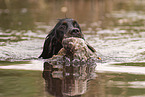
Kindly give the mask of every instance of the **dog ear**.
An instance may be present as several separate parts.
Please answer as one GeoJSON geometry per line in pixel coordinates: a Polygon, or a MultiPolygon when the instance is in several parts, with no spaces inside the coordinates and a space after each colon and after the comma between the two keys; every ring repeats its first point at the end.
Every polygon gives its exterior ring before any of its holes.
{"type": "Polygon", "coordinates": [[[62,23],[61,22],[63,21],[60,20],[50,32],[47,36],[44,43],[43,50],[42,54],[37,58],[39,58],[48,59],[46,58],[51,58],[52,56],[57,54],[62,47],[62,43],[61,43],[64,36],[64,33],[61,33],[59,30],[59,28],[62,23]]]}
{"type": "Polygon", "coordinates": [[[59,37],[56,35],[59,35],[55,33],[58,33],[55,31],[57,31],[55,27],[46,38],[44,43],[43,50],[42,54],[37,58],[39,58],[48,59],[46,58],[51,58],[53,55],[58,53],[58,52],[62,47],[61,41],[63,40],[60,40],[56,37],[59,37]]]}
{"type": "Polygon", "coordinates": [[[45,38],[45,40],[43,48],[43,52],[42,53],[38,58],[43,58],[44,59],[52,57],[52,53],[50,53],[50,51],[52,48],[52,42],[51,44],[52,38],[53,38],[51,34],[53,31],[51,31],[49,35],[45,38]]]}

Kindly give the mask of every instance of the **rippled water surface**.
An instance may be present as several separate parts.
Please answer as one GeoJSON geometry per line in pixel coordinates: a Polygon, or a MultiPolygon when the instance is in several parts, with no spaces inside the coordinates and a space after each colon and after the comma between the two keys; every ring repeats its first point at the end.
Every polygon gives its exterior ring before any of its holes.
{"type": "Polygon", "coordinates": [[[86,97],[145,97],[145,80],[144,76],[145,72],[145,10],[145,0],[77,0],[43,0],[39,1],[35,0],[27,0],[23,1],[17,0],[12,1],[10,0],[0,0],[0,69],[0,97],[34,97],[32,96],[41,97],[52,97],[45,92],[44,86],[44,82],[41,75],[43,68],[43,63],[41,60],[37,60],[37,58],[41,53],[43,45],[44,40],[49,31],[54,27],[58,20],[57,19],[63,18],[67,17],[76,19],[79,23],[85,36],[86,41],[88,41],[97,51],[98,56],[102,58],[102,61],[98,63],[98,65],[96,68],[97,78],[89,82],[90,83],[88,91],[81,96],[86,97]],[[15,70],[8,70],[13,69],[15,70]]]}

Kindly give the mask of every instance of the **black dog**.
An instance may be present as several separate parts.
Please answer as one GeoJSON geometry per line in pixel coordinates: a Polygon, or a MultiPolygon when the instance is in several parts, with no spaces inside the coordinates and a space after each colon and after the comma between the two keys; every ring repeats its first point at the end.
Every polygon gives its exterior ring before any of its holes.
{"type": "MultiPolygon", "coordinates": [[[[62,47],[62,40],[67,37],[78,37],[84,39],[84,37],[81,31],[79,24],[73,19],[66,18],[64,19],[60,19],[58,23],[56,25],[50,32],[47,36],[45,40],[45,41],[42,54],[38,57],[40,58],[47,59],[47,58],[51,58],[52,56],[57,54],[62,47]]],[[[88,45],[89,48],[94,52],[96,51],[91,47],[88,45]]]]}

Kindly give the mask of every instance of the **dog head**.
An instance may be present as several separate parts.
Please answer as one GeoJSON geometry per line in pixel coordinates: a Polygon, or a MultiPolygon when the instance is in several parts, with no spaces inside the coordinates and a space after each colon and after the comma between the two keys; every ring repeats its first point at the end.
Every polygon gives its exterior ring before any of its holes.
{"type": "Polygon", "coordinates": [[[57,54],[62,47],[62,40],[65,38],[72,37],[76,37],[84,39],[84,37],[81,31],[79,24],[73,19],[66,18],[64,19],[59,19],[59,21],[56,25],[50,32],[46,38],[45,41],[42,54],[38,57],[40,58],[42,57],[43,59],[50,58],[54,55],[57,54]]]}
{"type": "Polygon", "coordinates": [[[59,37],[63,38],[70,37],[75,37],[84,38],[84,37],[81,31],[79,24],[77,23],[78,22],[73,19],[66,18],[64,19],[59,19],[59,21],[54,28],[51,33],[54,33],[54,31],[57,38],[59,37]]]}

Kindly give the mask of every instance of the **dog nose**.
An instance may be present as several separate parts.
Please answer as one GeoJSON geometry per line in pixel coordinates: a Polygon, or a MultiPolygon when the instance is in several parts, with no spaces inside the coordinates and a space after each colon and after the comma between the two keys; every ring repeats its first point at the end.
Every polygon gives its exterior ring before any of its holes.
{"type": "Polygon", "coordinates": [[[80,32],[78,28],[74,28],[73,30],[72,28],[71,34],[76,35],[78,35],[80,32]]]}

